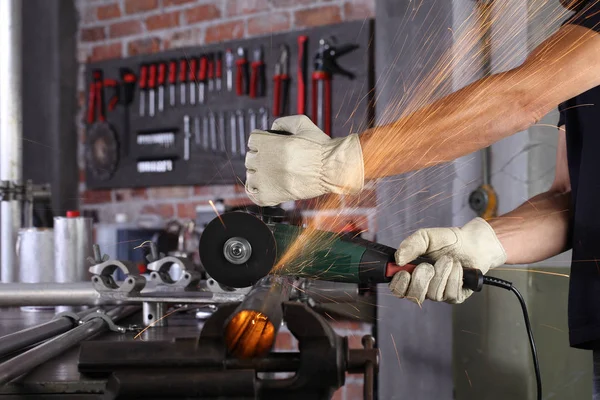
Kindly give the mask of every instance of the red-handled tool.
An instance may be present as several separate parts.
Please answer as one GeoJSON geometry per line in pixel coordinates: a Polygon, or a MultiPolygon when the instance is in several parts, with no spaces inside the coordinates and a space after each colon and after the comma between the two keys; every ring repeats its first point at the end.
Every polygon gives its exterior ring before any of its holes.
{"type": "Polygon", "coordinates": [[[287,45],[280,45],[281,50],[279,60],[275,65],[274,82],[274,88],[273,109],[272,113],[274,117],[279,117],[288,113],[289,89],[290,78],[289,75],[289,51],[287,45]]]}
{"type": "Polygon", "coordinates": [[[331,46],[324,38],[319,41],[319,49],[315,57],[314,70],[312,77],[312,119],[327,135],[331,136],[331,128],[332,90],[331,83],[333,76],[337,74],[345,76],[350,79],[354,79],[354,74],[341,68],[337,63],[338,58],[358,48],[357,44],[349,44],[338,47],[331,46]]]}
{"type": "Polygon", "coordinates": [[[157,80],[157,64],[151,64],[149,68],[148,89],[149,87],[149,116],[152,117],[155,115],[155,91],[157,80]]]}
{"type": "Polygon", "coordinates": [[[170,107],[175,107],[175,89],[177,74],[177,62],[173,60],[169,62],[168,73],[169,95],[169,103],[170,107]]]}
{"type": "Polygon", "coordinates": [[[103,88],[112,88],[114,93],[110,98],[109,102],[108,103],[108,111],[113,111],[116,107],[119,101],[119,85],[117,81],[113,79],[104,79],[103,82],[103,88]]]}
{"type": "Polygon", "coordinates": [[[265,79],[264,78],[264,69],[263,52],[261,47],[257,47],[253,52],[253,60],[251,64],[250,94],[250,98],[255,98],[264,96],[265,79]]]}
{"type": "Polygon", "coordinates": [[[248,63],[245,50],[241,46],[237,50],[238,59],[237,57],[236,62],[237,67],[236,78],[236,92],[237,96],[243,96],[248,94],[249,88],[249,76],[248,63]]]}
{"type": "Polygon", "coordinates": [[[214,91],[215,79],[215,57],[212,53],[207,56],[207,68],[208,72],[207,76],[208,84],[208,89],[209,93],[214,91]]]}
{"type": "Polygon", "coordinates": [[[158,111],[161,112],[164,110],[164,94],[166,75],[166,64],[164,63],[160,63],[158,69],[158,111]]]}
{"type": "Polygon", "coordinates": [[[221,92],[222,88],[222,60],[223,56],[222,52],[217,52],[216,57],[215,67],[216,69],[215,73],[216,85],[216,90],[221,92]]]}
{"type": "Polygon", "coordinates": [[[140,91],[139,106],[139,116],[141,117],[145,116],[146,93],[148,81],[148,65],[142,65],[140,71],[139,87],[140,91]]]}
{"type": "Polygon", "coordinates": [[[195,88],[197,76],[196,77],[197,71],[197,66],[198,60],[192,57],[189,64],[188,74],[189,90],[190,104],[193,105],[196,103],[196,98],[195,94],[196,94],[195,88]]]}
{"type": "Polygon", "coordinates": [[[105,121],[103,98],[103,74],[101,70],[94,70],[92,73],[92,81],[89,88],[88,101],[88,111],[87,120],[88,124],[94,123],[97,119],[100,121],[105,121]]]}
{"type": "Polygon", "coordinates": [[[200,104],[205,104],[205,98],[206,84],[208,73],[208,60],[206,55],[203,55],[200,59],[198,74],[198,78],[199,82],[198,88],[199,100],[200,104]]]}
{"type": "Polygon", "coordinates": [[[306,84],[307,74],[306,74],[308,59],[307,52],[307,48],[308,36],[302,35],[297,38],[298,48],[298,55],[297,78],[297,114],[301,115],[305,114],[306,98],[306,84]]]}
{"type": "Polygon", "coordinates": [[[186,103],[187,98],[186,94],[187,78],[187,59],[181,59],[179,65],[180,65],[179,70],[179,75],[180,97],[180,105],[185,105],[186,103]]]}

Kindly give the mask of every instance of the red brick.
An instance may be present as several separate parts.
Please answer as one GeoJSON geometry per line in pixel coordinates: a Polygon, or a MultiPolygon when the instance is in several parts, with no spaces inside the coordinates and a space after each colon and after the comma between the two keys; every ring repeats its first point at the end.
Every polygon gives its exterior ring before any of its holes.
{"type": "Polygon", "coordinates": [[[291,18],[289,13],[285,12],[279,12],[275,13],[271,13],[251,18],[248,21],[248,35],[260,35],[289,30],[291,27],[291,18]]]}
{"type": "Polygon", "coordinates": [[[163,6],[166,7],[181,5],[183,4],[195,2],[197,0],[163,0],[163,6]]]}
{"type": "Polygon", "coordinates": [[[96,46],[92,49],[92,53],[89,58],[89,62],[95,62],[109,59],[118,58],[122,58],[122,47],[121,43],[112,43],[114,44],[96,46]]]}
{"type": "Polygon", "coordinates": [[[296,201],[296,207],[299,209],[309,210],[318,209],[333,209],[340,208],[342,203],[341,200],[341,196],[334,194],[327,194],[316,198],[296,201]]]}
{"type": "MultiPolygon", "coordinates": [[[[360,399],[364,398],[363,390],[363,386],[362,382],[360,383],[350,382],[352,383],[347,383],[344,387],[345,395],[345,399],[360,399]]],[[[357,375],[352,375],[355,376],[359,376],[357,375]]]]}
{"type": "Polygon", "coordinates": [[[344,4],[344,10],[345,20],[355,20],[366,19],[374,17],[375,13],[374,6],[375,6],[374,1],[370,0],[352,0],[354,1],[349,1],[344,4]]]}
{"type": "Polygon", "coordinates": [[[220,42],[229,40],[242,38],[244,35],[244,21],[234,21],[208,27],[206,31],[205,38],[205,42],[208,43],[220,42]]]}
{"type": "Polygon", "coordinates": [[[189,9],[185,11],[185,17],[188,24],[191,24],[209,20],[217,19],[221,17],[221,11],[213,4],[204,4],[189,9]]]}
{"type": "Polygon", "coordinates": [[[190,194],[190,188],[186,186],[173,186],[171,187],[161,187],[149,188],[148,191],[149,197],[153,199],[183,198],[188,198],[190,194]]]}
{"type": "MultiPolygon", "coordinates": [[[[342,387],[335,391],[331,399],[332,400],[346,400],[344,387],[342,387]]],[[[347,399],[350,400],[355,400],[353,399],[347,399]]]]}
{"type": "Polygon", "coordinates": [[[155,37],[153,38],[147,38],[134,40],[129,42],[127,48],[127,55],[132,56],[143,54],[150,54],[159,52],[161,49],[161,39],[155,37]]]}
{"type": "Polygon", "coordinates": [[[116,2],[112,4],[102,5],[96,9],[96,15],[99,20],[105,20],[117,18],[121,17],[121,11],[119,6],[116,2]]]}
{"type": "Polygon", "coordinates": [[[142,25],[140,21],[135,20],[125,21],[115,23],[109,26],[109,34],[110,38],[115,38],[133,35],[138,34],[142,32],[142,25]]]}
{"type": "Polygon", "coordinates": [[[164,218],[172,218],[175,214],[175,210],[172,204],[159,204],[157,205],[147,205],[142,208],[141,214],[151,214],[158,215],[164,218]]]}
{"type": "Polygon", "coordinates": [[[195,186],[193,191],[194,196],[214,196],[215,198],[233,196],[236,192],[234,185],[209,185],[207,186],[195,186]]]}
{"type": "Polygon", "coordinates": [[[330,216],[318,215],[311,217],[312,216],[305,217],[305,223],[308,225],[317,229],[334,232],[341,232],[349,223],[353,223],[359,231],[368,231],[369,228],[368,223],[368,219],[366,216],[354,215],[348,215],[330,216]]]}
{"type": "Polygon", "coordinates": [[[127,14],[139,13],[149,11],[158,8],[158,0],[125,0],[125,10],[127,14]]]}
{"type": "Polygon", "coordinates": [[[348,208],[372,208],[376,207],[377,203],[377,192],[373,189],[368,190],[364,190],[357,195],[353,196],[344,196],[344,206],[348,208]]]}
{"type": "Polygon", "coordinates": [[[110,190],[85,190],[82,195],[82,199],[84,204],[93,204],[110,203],[112,199],[111,192],[110,190]]]}
{"type": "Polygon", "coordinates": [[[251,206],[255,204],[248,198],[234,198],[232,199],[225,199],[224,202],[225,206],[230,207],[238,207],[251,206]]]}
{"type": "Polygon", "coordinates": [[[235,16],[253,14],[259,12],[264,11],[269,9],[269,4],[267,0],[228,0],[227,3],[226,8],[228,16],[235,16]]]}
{"type": "Polygon", "coordinates": [[[339,6],[325,6],[296,11],[295,16],[295,23],[296,27],[309,27],[326,25],[341,22],[341,11],[339,6]]]}
{"type": "Polygon", "coordinates": [[[315,3],[315,1],[313,0],[271,0],[273,7],[283,8],[286,7],[290,7],[300,5],[306,5],[315,3]]]}
{"type": "Polygon", "coordinates": [[[143,188],[135,188],[133,189],[118,189],[114,191],[115,195],[115,201],[120,202],[133,201],[144,200],[148,199],[147,189],[143,188]]]}
{"type": "Polygon", "coordinates": [[[170,12],[151,16],[147,18],[145,22],[146,26],[149,31],[156,30],[165,29],[175,27],[179,25],[180,12],[170,12]]]}
{"type": "Polygon", "coordinates": [[[93,28],[82,28],[81,31],[81,40],[84,42],[89,42],[98,41],[102,40],[106,38],[105,29],[104,27],[95,27],[93,28]]]}
{"type": "Polygon", "coordinates": [[[79,182],[85,182],[86,174],[84,169],[79,169],[79,182]]]}
{"type": "Polygon", "coordinates": [[[207,202],[203,203],[196,202],[188,203],[181,203],[177,204],[177,214],[178,218],[195,219],[196,215],[196,208],[197,206],[202,204],[203,205],[207,204],[207,202]]]}

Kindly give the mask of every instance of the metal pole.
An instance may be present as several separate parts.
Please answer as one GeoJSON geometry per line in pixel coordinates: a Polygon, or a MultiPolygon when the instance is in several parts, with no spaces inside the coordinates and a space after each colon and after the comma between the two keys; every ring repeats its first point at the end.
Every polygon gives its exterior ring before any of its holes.
{"type": "Polygon", "coordinates": [[[0,307],[23,306],[56,306],[60,305],[69,306],[93,305],[110,304],[111,299],[101,298],[101,295],[95,290],[90,282],[83,282],[70,284],[52,283],[8,283],[0,284],[0,307]]]}
{"type": "MultiPolygon", "coordinates": [[[[108,323],[104,320],[100,318],[95,318],[55,338],[9,360],[0,365],[0,386],[5,384],[26,373],[77,344],[95,335],[108,329],[108,323]]],[[[131,315],[139,310],[139,307],[133,306],[126,307],[117,307],[106,313],[114,322],[131,315]]]]}
{"type": "MultiPolygon", "coordinates": [[[[0,48],[2,52],[0,59],[0,180],[9,181],[22,184],[22,83],[21,66],[22,44],[21,40],[22,18],[22,0],[1,0],[0,5],[0,48]]],[[[15,254],[16,235],[21,226],[21,205],[19,200],[0,202],[0,219],[1,223],[0,238],[1,261],[0,278],[3,282],[18,282],[17,260],[15,254]]]]}
{"type": "MultiPolygon", "coordinates": [[[[67,316],[63,316],[35,326],[0,337],[0,357],[3,357],[11,353],[63,333],[75,327],[77,322],[72,318],[67,316]]],[[[77,318],[81,318],[90,313],[96,312],[97,308],[86,310],[77,314],[77,318]]]]}

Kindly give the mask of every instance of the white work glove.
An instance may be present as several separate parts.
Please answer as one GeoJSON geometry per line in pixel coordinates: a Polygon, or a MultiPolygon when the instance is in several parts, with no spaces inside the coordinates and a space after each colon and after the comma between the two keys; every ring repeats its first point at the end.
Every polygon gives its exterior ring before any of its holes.
{"type": "Polygon", "coordinates": [[[406,265],[418,257],[422,256],[432,259],[436,264],[423,263],[418,265],[411,274],[405,271],[397,272],[388,286],[396,296],[409,299],[421,305],[426,298],[435,301],[442,301],[453,304],[461,303],[472,294],[472,290],[462,288],[463,272],[463,267],[480,269],[485,275],[490,269],[504,264],[506,260],[506,254],[492,227],[483,218],[475,218],[462,227],[421,229],[411,235],[402,242],[395,255],[395,260],[398,265],[406,265]]]}
{"type": "Polygon", "coordinates": [[[261,206],[273,206],[287,201],[314,198],[327,193],[346,194],[357,194],[362,190],[364,183],[364,169],[362,153],[358,135],[352,134],[346,137],[332,139],[323,132],[305,115],[282,117],[274,121],[271,130],[287,131],[293,135],[281,135],[258,130],[252,132],[249,139],[245,165],[247,170],[245,190],[252,201],[261,206]]]}

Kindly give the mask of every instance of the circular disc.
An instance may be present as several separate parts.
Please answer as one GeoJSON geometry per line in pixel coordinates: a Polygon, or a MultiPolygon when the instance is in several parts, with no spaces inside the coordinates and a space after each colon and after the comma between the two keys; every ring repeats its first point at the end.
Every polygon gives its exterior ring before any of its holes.
{"type": "Polygon", "coordinates": [[[85,154],[88,167],[95,177],[100,180],[107,180],[111,178],[116,170],[119,159],[119,147],[117,138],[115,133],[109,124],[105,122],[95,123],[89,130],[87,134],[87,139],[85,149],[85,154]]]}
{"type": "Polygon", "coordinates": [[[271,271],[276,259],[276,244],[274,236],[268,226],[259,219],[249,214],[242,212],[230,212],[212,220],[205,228],[200,239],[199,252],[201,261],[206,272],[218,283],[235,288],[241,288],[253,285],[271,271]],[[230,239],[235,237],[242,238],[249,242],[251,246],[251,254],[249,259],[241,264],[234,264],[228,261],[224,254],[225,243],[230,239]]]}

